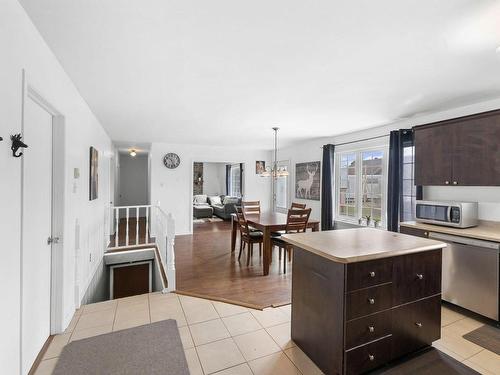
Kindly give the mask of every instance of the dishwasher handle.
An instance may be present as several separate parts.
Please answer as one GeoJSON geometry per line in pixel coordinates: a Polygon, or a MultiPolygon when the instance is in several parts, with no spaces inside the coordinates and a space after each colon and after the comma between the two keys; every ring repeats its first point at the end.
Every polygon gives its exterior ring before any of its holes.
{"type": "Polygon", "coordinates": [[[428,238],[442,241],[455,243],[472,246],[484,248],[495,250],[500,250],[500,243],[493,242],[489,241],[481,240],[465,237],[458,236],[439,233],[433,232],[429,232],[428,238]]]}

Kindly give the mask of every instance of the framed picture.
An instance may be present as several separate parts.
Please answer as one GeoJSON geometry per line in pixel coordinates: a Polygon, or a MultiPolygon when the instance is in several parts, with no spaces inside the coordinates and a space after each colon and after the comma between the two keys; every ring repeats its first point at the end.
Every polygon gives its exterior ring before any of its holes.
{"type": "Polygon", "coordinates": [[[256,174],[258,175],[262,174],[265,170],[265,161],[256,161],[256,174]]]}
{"type": "Polygon", "coordinates": [[[94,147],[90,147],[89,179],[89,199],[90,201],[94,200],[98,198],[98,151],[94,147]]]}
{"type": "Polygon", "coordinates": [[[296,164],[295,177],[295,197],[301,199],[316,200],[320,201],[320,175],[321,171],[320,166],[320,161],[313,161],[315,162],[298,163],[296,164]]]}

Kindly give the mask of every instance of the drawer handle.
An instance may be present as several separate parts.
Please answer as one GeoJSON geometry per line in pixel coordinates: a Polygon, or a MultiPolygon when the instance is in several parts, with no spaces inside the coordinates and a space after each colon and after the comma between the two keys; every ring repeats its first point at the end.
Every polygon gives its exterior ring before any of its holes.
{"type": "Polygon", "coordinates": [[[369,326],[368,329],[370,333],[373,333],[374,331],[374,326],[369,326]]]}
{"type": "Polygon", "coordinates": [[[375,304],[375,299],[373,298],[368,298],[369,305],[370,303],[371,305],[375,304]]]}
{"type": "Polygon", "coordinates": [[[422,323],[418,322],[416,322],[415,325],[419,328],[423,327],[422,326],[422,323]]]}
{"type": "Polygon", "coordinates": [[[372,270],[369,274],[369,276],[373,278],[374,276],[375,278],[375,272],[373,271],[372,270]]]}
{"type": "Polygon", "coordinates": [[[370,361],[374,361],[375,360],[375,356],[371,354],[369,354],[368,357],[370,361]]]}
{"type": "Polygon", "coordinates": [[[420,280],[424,279],[424,275],[422,274],[416,274],[417,278],[420,280]]]}

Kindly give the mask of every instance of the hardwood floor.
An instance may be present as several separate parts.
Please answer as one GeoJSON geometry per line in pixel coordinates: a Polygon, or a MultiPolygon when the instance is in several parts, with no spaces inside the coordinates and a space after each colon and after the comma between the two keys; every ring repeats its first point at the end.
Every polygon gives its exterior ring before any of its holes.
{"type": "Polygon", "coordinates": [[[212,223],[194,224],[194,235],[177,236],[175,245],[176,259],[176,288],[178,293],[202,297],[262,309],[266,307],[287,304],[291,302],[291,282],[292,274],[289,269],[285,275],[282,271],[282,262],[278,262],[278,250],[273,251],[273,260],[270,266],[270,274],[262,277],[262,259],[259,255],[258,246],[254,246],[253,257],[248,268],[246,264],[246,251],[238,262],[239,238],[237,240],[237,250],[231,254],[231,225],[229,221],[212,223]]]}
{"type": "MultiPolygon", "coordinates": [[[[139,237],[137,243],[136,241],[137,227],[136,222],[136,218],[131,217],[128,224],[129,236],[129,245],[140,245],[146,243],[146,217],[139,217],[138,227],[139,231],[139,237]]],[[[126,237],[127,223],[126,219],[123,218],[119,220],[118,233],[118,246],[126,246],[126,237]]],[[[114,234],[110,236],[110,243],[109,247],[115,247],[115,236],[114,234]]],[[[148,243],[153,242],[153,238],[149,236],[148,243]]],[[[147,224],[151,225],[150,223],[147,224]]],[[[149,233],[149,227],[148,230],[149,233]]]]}

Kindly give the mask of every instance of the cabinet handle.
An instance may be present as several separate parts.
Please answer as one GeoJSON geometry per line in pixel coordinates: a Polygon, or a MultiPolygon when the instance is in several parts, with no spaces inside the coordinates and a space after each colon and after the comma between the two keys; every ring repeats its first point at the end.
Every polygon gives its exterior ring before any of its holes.
{"type": "Polygon", "coordinates": [[[423,327],[422,326],[422,323],[418,322],[416,322],[415,325],[419,328],[423,327]]]}
{"type": "Polygon", "coordinates": [[[372,305],[375,303],[375,299],[373,298],[368,298],[368,302],[372,305]]]}
{"type": "Polygon", "coordinates": [[[373,278],[374,276],[375,278],[375,272],[373,271],[372,270],[369,274],[369,276],[373,278]]]}
{"type": "Polygon", "coordinates": [[[457,185],[459,183],[457,181],[453,181],[453,185],[457,185]]]}
{"type": "Polygon", "coordinates": [[[424,232],[424,234],[423,232],[424,236],[428,236],[428,232],[424,232]]]}
{"type": "Polygon", "coordinates": [[[416,274],[417,278],[420,280],[422,280],[424,277],[424,275],[422,274],[416,274]]]}
{"type": "Polygon", "coordinates": [[[370,361],[374,361],[375,360],[375,356],[371,354],[369,354],[368,357],[370,361]]]}
{"type": "Polygon", "coordinates": [[[448,185],[449,185],[449,181],[445,181],[445,184],[448,185]]]}
{"type": "Polygon", "coordinates": [[[368,329],[370,333],[373,333],[374,331],[374,326],[369,326],[368,329]]]}

